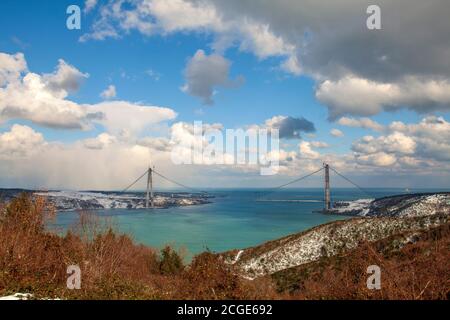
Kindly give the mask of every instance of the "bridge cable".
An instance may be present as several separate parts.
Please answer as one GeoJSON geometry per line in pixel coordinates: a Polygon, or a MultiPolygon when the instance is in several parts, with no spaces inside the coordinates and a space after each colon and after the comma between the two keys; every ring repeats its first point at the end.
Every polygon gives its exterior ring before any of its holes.
{"type": "Polygon", "coordinates": [[[208,194],[208,192],[204,191],[191,187],[188,186],[171,179],[167,177],[153,169],[152,171],[157,175],[166,180],[183,188],[197,192],[201,193],[208,194]]]}
{"type": "Polygon", "coordinates": [[[365,194],[373,198],[377,198],[375,197],[357,184],[352,181],[348,178],[346,177],[342,174],[337,171],[337,170],[330,166],[329,168],[337,174],[348,182],[355,186],[357,188],[365,194]]]}
{"type": "Polygon", "coordinates": [[[325,167],[320,168],[320,169],[301,177],[289,182],[276,187],[263,192],[261,193],[266,196],[270,194],[274,193],[280,189],[305,179],[325,169],[323,168],[325,167]]]}
{"type": "Polygon", "coordinates": [[[148,170],[146,170],[142,175],[126,188],[121,191],[121,193],[123,193],[127,191],[132,187],[146,175],[148,174],[148,170]]]}

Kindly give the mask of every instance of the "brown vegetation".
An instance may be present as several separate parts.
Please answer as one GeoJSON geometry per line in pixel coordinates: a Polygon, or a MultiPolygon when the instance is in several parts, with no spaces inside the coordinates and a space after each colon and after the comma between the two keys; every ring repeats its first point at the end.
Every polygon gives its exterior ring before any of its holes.
{"type": "Polygon", "coordinates": [[[126,235],[119,234],[107,224],[86,213],[81,213],[78,225],[62,236],[45,229],[46,223],[55,216],[55,210],[42,198],[23,195],[9,203],[0,205],[0,296],[19,292],[32,294],[36,298],[89,299],[279,299],[283,298],[302,299],[448,299],[450,274],[448,266],[450,230],[448,225],[421,235],[414,244],[409,244],[398,250],[393,250],[390,246],[395,239],[370,245],[364,244],[344,256],[329,258],[303,266],[280,272],[275,275],[250,281],[241,277],[233,265],[226,264],[221,256],[208,252],[197,255],[189,265],[184,265],[179,253],[167,246],[161,252],[145,246],[136,244],[126,235]],[[367,276],[366,269],[369,264],[378,264],[382,269],[382,291],[370,291],[365,287],[367,276]],[[82,290],[70,290],[66,288],[68,265],[79,265],[82,273],[82,290]]]}
{"type": "Polygon", "coordinates": [[[448,263],[450,259],[450,223],[430,230],[421,234],[401,234],[373,243],[363,243],[356,249],[346,254],[338,256],[323,258],[319,261],[282,271],[272,275],[277,284],[279,291],[289,292],[292,298],[299,299],[385,299],[406,300],[429,299],[448,299],[450,291],[450,269],[448,263]],[[381,270],[381,290],[369,290],[366,283],[368,276],[367,267],[371,265],[378,265],[381,270]]]}
{"type": "Polygon", "coordinates": [[[42,198],[23,195],[7,204],[0,206],[0,295],[19,293],[31,293],[37,298],[88,299],[210,299],[269,298],[268,291],[262,292],[251,283],[240,278],[214,254],[206,253],[195,257],[191,265],[185,268],[179,253],[168,246],[159,252],[151,248],[136,244],[126,235],[117,234],[111,227],[88,213],[80,213],[79,223],[72,230],[61,236],[45,229],[46,222],[55,216],[55,210],[42,198]],[[71,265],[78,265],[81,270],[81,290],[68,290],[65,285],[68,277],[67,267],[71,265]]]}

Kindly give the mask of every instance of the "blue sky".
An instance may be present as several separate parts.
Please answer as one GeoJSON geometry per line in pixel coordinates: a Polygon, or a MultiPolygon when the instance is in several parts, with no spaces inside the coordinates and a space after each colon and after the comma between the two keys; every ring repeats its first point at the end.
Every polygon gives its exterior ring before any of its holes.
{"type": "MultiPolygon", "coordinates": [[[[295,3],[280,4],[278,8],[264,2],[258,10],[242,9],[233,1],[227,5],[217,0],[203,6],[195,2],[189,7],[202,12],[215,12],[220,20],[194,26],[178,21],[175,15],[154,5],[151,14],[142,14],[139,5],[153,4],[151,0],[126,1],[120,8],[124,12],[137,12],[140,23],[155,23],[155,31],[148,35],[136,25],[124,27],[123,16],[108,14],[108,20],[119,36],[80,41],[81,36],[98,32],[94,24],[102,18],[102,10],[112,10],[112,5],[118,1],[99,1],[91,11],[82,13],[82,30],[68,30],[65,25],[67,17],[66,8],[73,3],[85,9],[85,1],[19,1],[5,0],[0,2],[0,53],[11,55],[23,52],[28,71],[42,76],[54,72],[60,58],[80,72],[90,74],[82,82],[77,90],[64,98],[79,105],[95,105],[106,101],[99,95],[112,84],[118,93],[112,99],[139,105],[163,107],[174,111],[178,116],[154,125],[149,129],[136,133],[135,140],[146,137],[167,136],[171,126],[178,122],[189,123],[200,120],[207,124],[220,123],[225,128],[244,128],[251,125],[263,125],[267,120],[277,116],[306,119],[314,124],[316,130],[313,136],[304,131],[299,139],[287,139],[282,141],[287,151],[298,152],[298,162],[287,175],[293,175],[300,166],[306,171],[326,159],[346,162],[347,166],[362,166],[362,171],[377,176],[380,182],[386,174],[405,170],[404,176],[421,176],[431,166],[444,166],[447,155],[447,146],[444,140],[427,157],[424,136],[419,134],[413,145],[414,150],[398,154],[387,145],[389,139],[396,131],[387,127],[397,120],[408,126],[401,129],[406,138],[418,132],[415,126],[428,116],[448,120],[449,101],[441,94],[437,99],[424,87],[424,101],[415,101],[411,90],[405,89],[416,78],[424,82],[442,79],[439,90],[444,90],[448,80],[446,67],[439,71],[433,66],[424,64],[423,70],[414,70],[393,60],[391,69],[396,70],[394,75],[384,75],[344,60],[340,61],[328,50],[313,52],[326,45],[328,35],[313,32],[327,26],[327,21],[285,26],[269,12],[287,13],[295,3]],[[200,96],[181,90],[188,80],[186,71],[190,62],[200,49],[208,57],[216,56],[230,63],[227,76],[231,81],[243,76],[244,82],[233,86],[210,84],[216,92],[212,97],[214,105],[206,105],[200,96]],[[369,92],[384,90],[383,84],[398,86],[398,90],[384,95],[367,97],[375,101],[364,106],[365,99],[361,99],[361,111],[353,112],[352,101],[342,101],[340,82],[350,78],[368,82],[374,89],[369,92]],[[329,145],[325,148],[310,148],[321,155],[312,154],[302,162],[300,143],[320,142],[329,145]],[[303,34],[307,30],[312,30],[312,42],[318,43],[310,49],[296,37],[291,37],[292,33],[303,34]],[[288,57],[298,57],[301,72],[285,70],[281,67],[288,57]],[[372,135],[379,142],[363,142],[376,152],[365,148],[355,149],[354,145],[365,135],[372,135]],[[360,124],[363,117],[387,128],[383,131],[369,129],[360,124]],[[251,34],[247,30],[259,30],[266,25],[270,34],[260,42],[257,34],[251,34]],[[216,45],[221,38],[233,37],[232,43],[219,50],[216,45]],[[313,60],[319,56],[331,65],[337,65],[336,70],[322,70],[323,62],[313,60]],[[243,29],[234,10],[243,16],[244,21],[252,21],[248,29],[243,29]],[[356,120],[357,124],[350,126],[338,121],[343,117],[356,120]],[[333,129],[340,129],[344,136],[336,137],[329,132],[333,129]],[[414,162],[421,163],[415,168],[404,166],[405,161],[414,162]],[[325,91],[325,85],[328,80],[334,91],[325,91]],[[280,41],[284,42],[281,50],[273,47],[280,41]],[[385,101],[384,96],[393,94],[393,101],[385,101]],[[169,28],[177,22],[175,30],[169,28]],[[338,114],[331,120],[333,112],[338,114]]],[[[68,148],[87,139],[94,139],[103,133],[113,134],[101,124],[95,122],[88,130],[68,129],[63,126],[47,125],[27,116],[4,118],[0,123],[0,136],[10,132],[14,125],[31,128],[36,134],[41,134],[45,143],[62,144],[68,148]]],[[[33,183],[48,186],[83,187],[77,182],[58,180],[52,181],[36,176],[33,183]]],[[[347,34],[344,25],[337,25],[337,37],[373,37],[365,30],[359,35],[347,34]]],[[[26,186],[27,182],[10,175],[5,183],[15,186],[26,186]]],[[[360,88],[350,87],[347,92],[349,98],[360,95],[360,88]]],[[[93,185],[112,187],[122,182],[106,182],[93,185]]],[[[386,49],[387,55],[402,51],[394,46],[386,49]]],[[[225,169],[222,173],[224,178],[234,175],[225,169]]],[[[273,181],[283,181],[283,175],[277,175],[273,181]]],[[[173,0],[175,5],[183,5],[185,1],[173,0]]],[[[229,185],[234,186],[238,182],[230,178],[229,185]]],[[[440,186],[449,184],[443,180],[436,183],[440,186]]],[[[256,185],[256,181],[249,179],[249,185],[256,185]]],[[[203,184],[205,180],[200,179],[194,183],[203,184]]],[[[366,19],[363,10],[359,19],[366,19]]]]}

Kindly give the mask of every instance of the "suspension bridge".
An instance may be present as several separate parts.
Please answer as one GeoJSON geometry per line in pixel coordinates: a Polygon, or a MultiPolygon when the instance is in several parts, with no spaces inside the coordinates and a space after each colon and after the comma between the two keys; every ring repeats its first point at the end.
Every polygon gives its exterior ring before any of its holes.
{"type": "MultiPolygon", "coordinates": [[[[323,172],[324,184],[324,198],[323,196],[324,207],[321,212],[327,213],[332,209],[333,205],[331,198],[331,194],[330,171],[334,173],[358,189],[364,194],[373,197],[370,193],[334,168],[327,163],[324,163],[322,167],[317,170],[302,176],[283,184],[260,192],[259,199],[263,198],[284,188],[304,180],[317,174],[323,172]]],[[[154,208],[154,176],[157,176],[175,185],[191,192],[203,194],[208,194],[208,192],[186,185],[168,177],[155,169],[155,167],[149,167],[145,172],[124,189],[120,192],[124,193],[128,191],[144,178],[147,177],[146,182],[147,182],[145,196],[145,204],[146,208],[154,208]]]]}

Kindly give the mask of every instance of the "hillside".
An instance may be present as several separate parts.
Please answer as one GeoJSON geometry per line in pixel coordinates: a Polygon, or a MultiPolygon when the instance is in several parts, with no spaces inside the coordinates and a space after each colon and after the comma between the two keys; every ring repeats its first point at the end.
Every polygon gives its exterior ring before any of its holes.
{"type": "Polygon", "coordinates": [[[330,214],[338,214],[354,216],[379,216],[402,217],[408,217],[438,214],[450,214],[450,193],[444,192],[442,193],[427,193],[405,194],[374,199],[363,199],[352,201],[343,201],[335,203],[335,207],[328,212],[330,214]]]}
{"type": "Polygon", "coordinates": [[[450,269],[448,263],[450,259],[450,222],[441,226],[425,231],[412,234],[407,232],[398,234],[370,244],[365,243],[346,253],[331,257],[325,257],[313,262],[287,269],[274,273],[270,277],[276,284],[278,292],[282,292],[295,299],[357,299],[361,300],[372,299],[414,300],[421,299],[433,300],[440,299],[450,299],[450,269]],[[381,290],[368,290],[366,285],[367,277],[367,268],[370,264],[380,266],[381,274],[381,290]]]}
{"type": "MultiPolygon", "coordinates": [[[[324,257],[332,257],[354,249],[364,242],[375,242],[399,234],[408,234],[412,237],[416,234],[441,226],[449,222],[450,214],[450,205],[446,201],[449,194],[439,195],[429,195],[393,197],[385,198],[373,201],[380,208],[376,217],[375,210],[363,217],[359,217],[343,221],[337,221],[322,225],[303,232],[265,243],[255,247],[229,252],[223,254],[227,262],[236,266],[244,277],[251,279],[271,274],[290,268],[316,261],[324,257]]],[[[410,241],[405,237],[404,242],[410,241]]]]}

